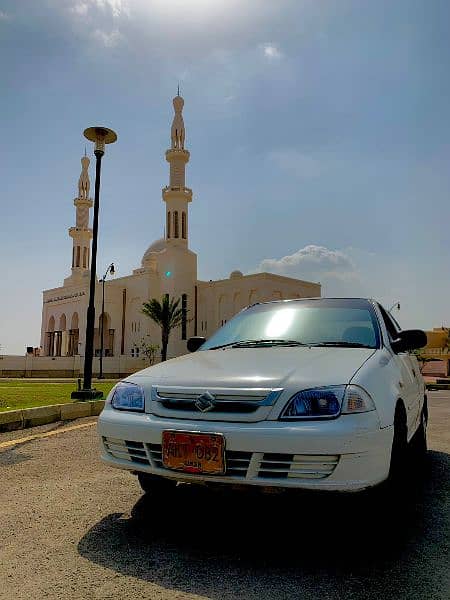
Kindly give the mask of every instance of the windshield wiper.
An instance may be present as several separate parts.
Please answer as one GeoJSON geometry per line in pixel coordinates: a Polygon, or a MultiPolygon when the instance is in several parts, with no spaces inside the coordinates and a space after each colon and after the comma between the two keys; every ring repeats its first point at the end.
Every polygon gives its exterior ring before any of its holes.
{"type": "Polygon", "coordinates": [[[254,340],[244,340],[232,342],[225,344],[212,347],[211,350],[219,349],[227,347],[240,348],[250,347],[281,346],[307,346],[309,345],[295,340],[271,339],[256,339],[254,340]]]}
{"type": "Polygon", "coordinates": [[[366,348],[375,349],[374,346],[369,345],[356,342],[336,341],[328,341],[330,342],[325,342],[309,344],[313,347],[338,347],[359,348],[366,348]]]}
{"type": "Polygon", "coordinates": [[[228,347],[230,347],[234,346],[237,342],[232,342],[220,345],[219,345],[209,348],[209,350],[213,350],[220,349],[228,347]]]}
{"type": "Polygon", "coordinates": [[[308,344],[303,343],[296,340],[272,339],[259,339],[257,340],[248,340],[240,342],[235,343],[234,347],[259,346],[265,345],[272,346],[307,346],[308,344]]]}

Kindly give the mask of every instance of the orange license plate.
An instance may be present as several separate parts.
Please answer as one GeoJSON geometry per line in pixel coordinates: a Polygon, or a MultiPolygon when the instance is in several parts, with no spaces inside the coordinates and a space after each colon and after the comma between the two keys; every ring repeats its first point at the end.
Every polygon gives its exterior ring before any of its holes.
{"type": "Polygon", "coordinates": [[[163,465],[167,468],[178,470],[190,473],[202,473],[217,474],[224,473],[225,469],[224,452],[224,439],[222,435],[173,431],[163,431],[162,440],[162,453],[163,465]]]}

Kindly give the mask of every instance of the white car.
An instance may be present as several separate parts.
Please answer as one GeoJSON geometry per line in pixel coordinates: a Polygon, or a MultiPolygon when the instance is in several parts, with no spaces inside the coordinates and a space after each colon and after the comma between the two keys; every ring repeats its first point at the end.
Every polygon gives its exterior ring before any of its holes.
{"type": "Polygon", "coordinates": [[[110,393],[98,421],[103,460],[110,465],[136,472],[144,491],[168,492],[179,482],[345,491],[360,490],[378,484],[402,469],[408,443],[413,439],[422,453],[426,451],[427,406],[424,383],[415,356],[409,351],[426,345],[426,334],[419,330],[401,330],[390,314],[377,302],[367,299],[318,298],[260,303],[243,310],[221,328],[207,341],[203,338],[190,338],[188,348],[196,352],[144,369],[117,384],[110,393]]]}

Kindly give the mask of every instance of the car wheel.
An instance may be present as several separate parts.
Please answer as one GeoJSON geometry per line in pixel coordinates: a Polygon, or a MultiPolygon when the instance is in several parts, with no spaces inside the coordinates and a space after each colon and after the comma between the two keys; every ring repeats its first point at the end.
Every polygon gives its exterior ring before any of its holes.
{"type": "Polygon", "coordinates": [[[426,400],[421,414],[421,419],[419,427],[414,435],[413,444],[413,449],[415,452],[416,456],[419,461],[423,461],[425,459],[427,451],[427,411],[426,400]]]}
{"type": "Polygon", "coordinates": [[[392,482],[396,483],[400,481],[405,477],[407,464],[407,450],[408,446],[407,441],[407,427],[405,410],[402,404],[398,404],[395,412],[394,423],[394,433],[391,454],[389,477],[392,482]]]}
{"type": "Polygon", "coordinates": [[[147,473],[142,472],[138,472],[137,475],[139,483],[143,491],[146,493],[157,496],[164,496],[169,494],[174,491],[177,485],[176,481],[165,478],[147,473]]]}

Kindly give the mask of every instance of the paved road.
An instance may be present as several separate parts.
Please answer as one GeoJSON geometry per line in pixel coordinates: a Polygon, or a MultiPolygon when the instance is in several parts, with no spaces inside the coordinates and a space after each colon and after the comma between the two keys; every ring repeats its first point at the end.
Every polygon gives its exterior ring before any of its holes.
{"type": "MultiPolygon", "coordinates": [[[[450,457],[450,392],[430,393],[431,418],[428,468],[423,482],[405,488],[403,495],[393,499],[382,492],[347,496],[304,494],[294,499],[277,496],[220,495],[216,492],[182,488],[166,506],[143,497],[132,474],[104,467],[99,461],[94,425],[24,442],[11,448],[1,447],[7,440],[56,429],[50,426],[0,436],[0,598],[9,600],[36,599],[146,598],[155,599],[195,598],[256,600],[261,599],[398,599],[442,600],[450,597],[448,541],[449,537],[450,457]]],[[[90,420],[78,420],[75,425],[83,425],[90,420]]]]}

